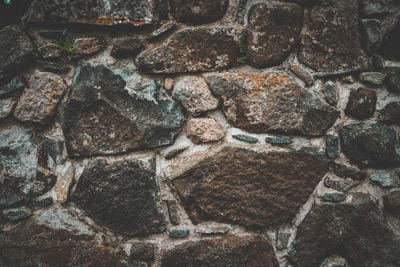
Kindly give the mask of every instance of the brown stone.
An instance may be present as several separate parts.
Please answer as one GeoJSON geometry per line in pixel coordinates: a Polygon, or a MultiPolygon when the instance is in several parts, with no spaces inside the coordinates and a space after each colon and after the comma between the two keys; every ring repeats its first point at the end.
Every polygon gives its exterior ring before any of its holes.
{"type": "Polygon", "coordinates": [[[103,47],[100,41],[96,38],[79,38],[75,40],[73,45],[74,49],[74,54],[77,55],[88,55],[93,54],[99,52],[102,48],[103,47]]]}
{"type": "Polygon", "coordinates": [[[304,82],[307,86],[311,86],[313,83],[313,78],[311,74],[306,70],[304,68],[297,64],[291,64],[290,66],[290,70],[304,82]]]}
{"type": "Polygon", "coordinates": [[[246,226],[257,226],[261,227],[290,222],[294,217],[300,206],[304,204],[316,186],[328,170],[328,164],[323,158],[304,153],[286,152],[275,152],[271,153],[257,152],[240,148],[226,147],[201,161],[172,181],[192,222],[196,224],[200,222],[211,220],[222,222],[235,223],[246,226]]]}
{"type": "Polygon", "coordinates": [[[124,37],[117,39],[113,45],[111,52],[111,55],[118,58],[121,58],[129,56],[136,56],[140,51],[143,46],[142,42],[139,38],[135,37],[124,37]]]}
{"type": "Polygon", "coordinates": [[[187,124],[186,131],[187,136],[192,140],[192,142],[196,144],[205,143],[221,140],[225,136],[225,132],[217,122],[212,118],[191,118],[187,124]]]}
{"type": "Polygon", "coordinates": [[[379,111],[378,119],[382,121],[396,123],[396,124],[400,124],[400,101],[396,101],[398,102],[391,102],[385,105],[383,109],[379,111]]]}
{"type": "Polygon", "coordinates": [[[197,72],[217,70],[230,67],[234,65],[239,54],[239,36],[242,32],[242,28],[199,28],[197,29],[184,29],[175,33],[163,43],[155,48],[151,48],[142,52],[136,59],[136,64],[140,70],[144,72],[163,73],[174,73],[197,72]]]}
{"type": "Polygon", "coordinates": [[[221,97],[223,106],[223,110],[227,118],[234,126],[250,132],[259,133],[270,132],[311,135],[320,135],[333,125],[339,114],[338,110],[328,105],[324,100],[321,93],[305,89],[298,84],[289,76],[271,72],[259,73],[237,72],[239,73],[230,73],[212,74],[207,76],[211,91],[216,95],[221,97]]]}
{"type": "Polygon", "coordinates": [[[176,20],[180,22],[194,24],[202,24],[207,23],[218,20],[223,17],[226,12],[228,5],[229,0],[204,0],[200,1],[196,0],[169,0],[172,12],[176,20]]]}
{"type": "Polygon", "coordinates": [[[304,19],[303,10],[299,5],[293,3],[271,2],[257,4],[251,7],[248,16],[248,30],[247,45],[250,63],[255,66],[261,68],[277,65],[282,63],[289,55],[293,48],[297,44],[304,19]]]}
{"type": "Polygon", "coordinates": [[[161,267],[190,266],[213,266],[217,267],[232,266],[267,266],[274,267],[279,265],[271,245],[266,240],[266,239],[259,236],[252,236],[242,237],[228,236],[228,237],[205,240],[193,241],[189,241],[177,246],[174,248],[165,252],[161,258],[161,267]]]}
{"type": "Polygon", "coordinates": [[[399,188],[395,188],[393,189],[392,189],[384,195],[383,200],[385,211],[388,211],[392,213],[397,214],[400,212],[400,190],[399,188]]]}
{"type": "Polygon", "coordinates": [[[359,88],[356,90],[351,91],[347,105],[345,110],[345,114],[356,118],[361,120],[372,116],[375,112],[376,108],[377,96],[375,92],[371,90],[363,88],[359,88]]]}

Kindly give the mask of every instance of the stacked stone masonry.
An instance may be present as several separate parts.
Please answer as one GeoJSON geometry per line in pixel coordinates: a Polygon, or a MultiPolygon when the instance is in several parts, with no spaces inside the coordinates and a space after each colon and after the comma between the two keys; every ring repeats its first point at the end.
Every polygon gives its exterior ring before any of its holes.
{"type": "Polygon", "coordinates": [[[400,266],[400,2],[396,0],[18,0],[0,1],[0,266],[138,266],[142,267],[253,266],[308,267],[317,266],[400,266]]]}

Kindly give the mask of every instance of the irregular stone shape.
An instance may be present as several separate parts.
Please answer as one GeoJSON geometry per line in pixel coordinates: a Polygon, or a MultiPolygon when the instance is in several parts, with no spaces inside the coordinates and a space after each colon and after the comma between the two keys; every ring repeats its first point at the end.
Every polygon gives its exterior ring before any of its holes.
{"type": "Polygon", "coordinates": [[[266,137],[265,139],[266,143],[268,143],[278,145],[289,145],[291,142],[290,138],[282,137],[266,137]]]}
{"type": "Polygon", "coordinates": [[[53,1],[51,0],[37,0],[32,3],[26,15],[25,14],[27,22],[65,23],[93,24],[96,25],[108,26],[124,24],[137,26],[152,23],[154,19],[153,16],[154,1],[136,0],[113,0],[109,1],[95,0],[86,1],[72,0],[53,1]]]}
{"type": "MultiPolygon", "coordinates": [[[[400,45],[400,38],[398,33],[400,32],[400,14],[397,10],[397,19],[396,17],[397,22],[395,23],[391,22],[391,27],[385,31],[385,34],[383,38],[382,37],[382,42],[379,51],[380,55],[381,54],[386,58],[392,60],[400,60],[400,53],[398,48],[400,45]]],[[[397,9],[398,11],[398,7],[397,5],[397,9]]]]}
{"type": "Polygon", "coordinates": [[[29,86],[25,89],[15,109],[14,116],[21,121],[29,121],[42,124],[47,124],[51,122],[51,119],[55,113],[57,106],[65,92],[67,87],[63,80],[59,75],[47,72],[41,72],[37,70],[29,77],[28,82],[29,86]]]}
{"type": "Polygon", "coordinates": [[[387,67],[386,69],[385,67],[386,81],[387,83],[390,91],[398,93],[400,92],[400,67],[387,67]]]}
{"type": "Polygon", "coordinates": [[[300,206],[304,204],[316,186],[328,170],[328,165],[325,158],[297,152],[278,152],[270,153],[256,152],[240,148],[227,147],[206,158],[172,181],[192,222],[196,224],[200,222],[211,220],[221,222],[235,223],[246,226],[258,226],[262,227],[289,222],[293,219],[300,206]]]}
{"type": "Polygon", "coordinates": [[[327,81],[321,88],[321,92],[322,92],[327,103],[332,106],[336,106],[338,101],[337,88],[335,83],[331,81],[327,81]]]}
{"type": "Polygon", "coordinates": [[[98,266],[104,267],[109,266],[123,266],[124,255],[111,247],[98,244],[96,240],[87,235],[75,235],[65,230],[54,229],[49,227],[36,224],[30,221],[17,225],[2,233],[2,237],[0,240],[0,265],[3,266],[98,266]]]}
{"type": "Polygon", "coordinates": [[[243,141],[249,143],[256,143],[258,142],[258,138],[256,138],[251,136],[239,134],[237,135],[232,135],[232,137],[238,140],[243,141]]]}
{"type": "Polygon", "coordinates": [[[330,166],[330,170],[336,175],[343,178],[349,178],[353,179],[357,181],[361,181],[365,180],[368,176],[364,171],[359,171],[361,170],[356,167],[351,167],[340,164],[334,164],[330,166]]]}
{"type": "Polygon", "coordinates": [[[279,233],[277,237],[276,249],[281,250],[286,248],[288,244],[290,236],[290,233],[280,232],[279,233]]]}
{"type": "Polygon", "coordinates": [[[392,213],[398,214],[399,211],[400,213],[400,190],[399,188],[395,188],[393,189],[392,189],[383,196],[383,200],[384,206],[385,211],[388,211],[392,213]]]}
{"type": "Polygon", "coordinates": [[[400,260],[400,240],[388,225],[378,205],[370,196],[361,193],[353,194],[350,201],[336,204],[321,202],[323,203],[316,203],[300,225],[298,229],[294,248],[295,252],[292,260],[300,267],[305,266],[309,267],[318,266],[323,262],[325,258],[333,254],[344,255],[355,266],[396,266],[400,260]]]}
{"type": "Polygon", "coordinates": [[[187,238],[185,237],[189,236],[189,230],[185,229],[185,230],[174,229],[174,230],[169,231],[168,236],[171,238],[187,238]]]}
{"type": "Polygon", "coordinates": [[[190,147],[188,146],[184,146],[186,147],[182,147],[174,149],[170,151],[165,155],[165,159],[169,160],[172,159],[190,147]]]}
{"type": "Polygon", "coordinates": [[[250,64],[260,68],[268,67],[281,64],[289,55],[295,45],[297,44],[302,26],[304,17],[303,10],[299,5],[291,3],[273,2],[254,4],[248,14],[247,46],[250,64]]]}
{"type": "Polygon", "coordinates": [[[149,157],[142,158],[121,160],[110,162],[101,159],[90,161],[81,176],[77,183],[76,188],[72,195],[72,200],[92,218],[99,223],[118,233],[128,235],[128,236],[162,232],[164,229],[164,225],[158,193],[158,188],[155,179],[156,172],[154,159],[149,157]]]}
{"type": "Polygon", "coordinates": [[[38,48],[38,50],[39,52],[44,59],[53,59],[58,58],[61,56],[59,47],[54,43],[47,43],[38,48]]]}
{"type": "Polygon", "coordinates": [[[275,132],[282,133],[312,135],[320,135],[333,125],[339,115],[338,111],[327,104],[318,93],[311,90],[307,90],[296,83],[293,79],[288,76],[272,72],[260,73],[237,72],[239,73],[228,73],[212,74],[207,76],[208,82],[213,93],[222,99],[224,113],[227,118],[234,126],[253,133],[275,132]]]}
{"type": "Polygon", "coordinates": [[[56,73],[60,73],[63,74],[68,73],[71,69],[70,65],[69,65],[66,63],[61,61],[57,62],[58,61],[37,60],[36,62],[40,68],[44,69],[44,70],[56,73]]]}
{"type": "Polygon", "coordinates": [[[298,56],[300,62],[317,71],[328,74],[341,74],[353,71],[365,69],[368,65],[368,61],[365,54],[360,48],[358,22],[358,1],[348,0],[335,0],[324,6],[321,5],[313,7],[306,16],[306,29],[302,32],[301,49],[298,56]]]}
{"type": "Polygon", "coordinates": [[[223,17],[227,10],[229,0],[204,0],[200,1],[196,0],[169,0],[172,12],[175,19],[180,22],[192,24],[202,24],[212,22],[217,20],[223,17]]]}
{"type": "Polygon", "coordinates": [[[179,212],[178,203],[174,200],[169,200],[171,201],[167,201],[168,212],[169,214],[170,222],[175,225],[179,225],[180,221],[179,212]]]}
{"type": "Polygon", "coordinates": [[[18,91],[24,88],[24,84],[21,79],[17,76],[18,77],[14,77],[11,81],[4,85],[0,85],[0,96],[10,93],[18,91]]]}
{"type": "Polygon", "coordinates": [[[392,0],[362,0],[363,12],[366,16],[377,15],[389,12],[389,7],[388,3],[392,0]]]}
{"type": "Polygon", "coordinates": [[[0,129],[0,208],[10,206],[32,197],[40,195],[49,190],[55,183],[55,177],[52,171],[48,166],[48,151],[43,143],[43,138],[39,135],[35,136],[32,130],[16,126],[12,126],[0,129]]]}
{"type": "Polygon", "coordinates": [[[383,187],[390,187],[394,186],[396,182],[396,178],[395,177],[392,173],[384,172],[376,172],[378,173],[371,174],[370,177],[371,181],[377,182],[378,183],[383,187]]]}
{"type": "Polygon", "coordinates": [[[77,55],[88,55],[96,53],[100,51],[103,47],[103,46],[100,41],[96,38],[79,38],[74,40],[73,48],[74,48],[73,54],[77,55]]]}
{"type": "Polygon", "coordinates": [[[221,127],[213,118],[193,118],[188,121],[186,129],[186,133],[189,138],[193,143],[198,144],[211,142],[216,141],[223,139],[225,135],[225,131],[221,127]]]}
{"type": "Polygon", "coordinates": [[[175,33],[162,44],[154,48],[143,51],[136,59],[136,66],[144,72],[161,73],[174,73],[199,72],[217,70],[230,67],[234,65],[239,54],[239,36],[242,32],[242,28],[198,28],[194,29],[190,28],[181,30],[175,33]]]}
{"type": "Polygon", "coordinates": [[[220,225],[202,225],[200,224],[196,230],[195,231],[195,232],[205,236],[216,235],[221,235],[226,234],[229,232],[229,228],[228,226],[220,225]]]}
{"type": "Polygon", "coordinates": [[[379,47],[382,40],[381,22],[379,20],[375,19],[362,19],[361,21],[365,35],[365,39],[366,47],[368,51],[376,51],[379,47]]]}
{"type": "Polygon", "coordinates": [[[155,247],[154,249],[154,244],[141,242],[137,242],[133,244],[132,245],[130,252],[130,259],[149,261],[153,261],[155,257],[154,258],[154,253],[155,247]]]}
{"type": "Polygon", "coordinates": [[[330,175],[325,178],[324,183],[325,186],[341,192],[346,192],[355,186],[359,184],[359,182],[352,180],[354,179],[348,178],[341,178],[330,174],[330,175]]]}
{"type": "Polygon", "coordinates": [[[204,112],[216,109],[219,103],[217,98],[213,97],[204,78],[195,76],[186,76],[176,82],[174,89],[172,94],[175,99],[179,100],[188,112],[192,114],[197,115],[204,112]]]}
{"type": "Polygon", "coordinates": [[[334,159],[338,157],[339,155],[339,137],[335,135],[327,135],[326,142],[326,154],[328,158],[334,159]]]}
{"type": "Polygon", "coordinates": [[[399,137],[395,130],[391,127],[378,123],[370,122],[366,123],[362,122],[358,123],[345,125],[340,129],[340,134],[342,151],[349,160],[358,164],[363,165],[372,166],[378,168],[382,168],[389,166],[397,165],[400,161],[400,144],[399,137]]]}
{"type": "Polygon", "coordinates": [[[342,193],[327,193],[322,196],[322,200],[325,202],[331,202],[336,203],[344,201],[346,199],[346,195],[342,193]]]}
{"type": "Polygon", "coordinates": [[[108,67],[104,65],[93,65],[89,63],[85,63],[77,69],[72,86],[72,90],[67,101],[62,106],[60,115],[68,152],[71,157],[105,154],[111,154],[147,148],[152,148],[172,144],[183,123],[183,116],[181,112],[157,82],[127,71],[108,67]]]}
{"type": "Polygon", "coordinates": [[[156,30],[152,32],[148,38],[148,40],[154,42],[167,35],[174,31],[176,29],[177,25],[174,21],[169,21],[171,22],[166,23],[161,26],[156,30]]]}
{"type": "Polygon", "coordinates": [[[290,70],[304,82],[307,86],[311,86],[312,85],[314,81],[312,76],[309,72],[299,65],[297,64],[291,64],[290,66],[290,70]]]}
{"type": "Polygon", "coordinates": [[[365,82],[369,84],[377,86],[382,85],[385,79],[385,75],[383,73],[377,72],[362,72],[359,77],[361,81],[365,82]]]}
{"type": "Polygon", "coordinates": [[[74,183],[75,179],[75,171],[72,165],[66,165],[62,170],[59,176],[58,177],[55,187],[55,191],[58,202],[63,203],[67,202],[71,185],[74,183]]]}
{"type": "Polygon", "coordinates": [[[326,258],[323,262],[320,267],[352,267],[348,264],[347,260],[342,257],[336,255],[334,256],[333,256],[326,258]]]}
{"type": "Polygon", "coordinates": [[[53,204],[53,199],[51,197],[47,197],[39,200],[35,200],[31,202],[31,205],[33,209],[38,209],[47,208],[53,204]]]}
{"type": "Polygon", "coordinates": [[[161,257],[161,267],[186,266],[252,266],[256,267],[267,266],[275,267],[279,266],[278,262],[274,253],[272,246],[264,239],[258,236],[239,237],[231,236],[224,238],[219,238],[195,241],[188,241],[175,247],[172,249],[165,252],[161,257]]]}
{"type": "Polygon", "coordinates": [[[385,107],[381,110],[379,112],[378,119],[382,121],[395,123],[399,124],[400,122],[400,101],[396,101],[398,102],[391,102],[385,105],[385,107]]]}
{"type": "Polygon", "coordinates": [[[135,37],[125,37],[117,39],[113,45],[111,52],[111,55],[118,58],[122,58],[128,56],[134,56],[138,54],[142,48],[143,47],[143,43],[142,42],[139,38],[135,37]]]}
{"type": "Polygon", "coordinates": [[[347,105],[345,110],[345,114],[352,117],[362,120],[372,116],[375,112],[376,108],[377,96],[375,92],[371,90],[363,88],[359,88],[356,90],[351,91],[347,105]]]}
{"type": "Polygon", "coordinates": [[[165,90],[169,91],[173,89],[175,84],[175,80],[173,78],[169,77],[168,77],[164,79],[163,82],[163,86],[165,90]]]}
{"type": "Polygon", "coordinates": [[[2,213],[4,217],[8,220],[13,221],[17,221],[30,217],[32,214],[32,210],[24,206],[22,207],[7,209],[3,210],[2,213]]]}
{"type": "Polygon", "coordinates": [[[6,99],[0,99],[0,119],[2,119],[6,118],[11,115],[13,107],[15,106],[16,102],[13,98],[10,98],[6,99]]]}
{"type": "Polygon", "coordinates": [[[0,82],[5,78],[11,77],[11,75],[21,72],[23,70],[33,57],[33,52],[34,48],[28,36],[24,32],[22,27],[14,25],[10,25],[0,30],[0,82]]]}

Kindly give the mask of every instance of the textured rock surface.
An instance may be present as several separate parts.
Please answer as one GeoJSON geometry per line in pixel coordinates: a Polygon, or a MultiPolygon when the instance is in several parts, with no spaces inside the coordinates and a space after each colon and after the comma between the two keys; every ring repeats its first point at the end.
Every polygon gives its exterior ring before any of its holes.
{"type": "Polygon", "coordinates": [[[251,7],[248,16],[248,28],[247,45],[250,63],[255,66],[260,68],[272,66],[280,64],[286,59],[298,41],[303,22],[303,10],[299,5],[291,3],[271,2],[257,4],[251,7]]]}
{"type": "Polygon", "coordinates": [[[259,236],[247,237],[238,237],[231,236],[224,238],[220,238],[212,240],[188,241],[166,252],[162,255],[161,262],[161,267],[178,266],[272,266],[279,266],[278,262],[274,254],[273,249],[269,243],[259,236]]]}
{"type": "Polygon", "coordinates": [[[310,86],[314,83],[312,75],[305,69],[299,65],[297,64],[291,64],[290,66],[290,70],[304,82],[307,86],[310,86]]]}
{"type": "Polygon", "coordinates": [[[16,107],[14,114],[15,117],[22,121],[29,121],[42,124],[46,124],[50,122],[52,117],[55,113],[58,104],[67,88],[63,80],[59,75],[47,72],[41,72],[37,70],[28,78],[28,85],[25,89],[16,107]]]}
{"type": "Polygon", "coordinates": [[[381,26],[381,22],[379,20],[375,19],[362,19],[362,24],[365,35],[365,39],[366,46],[368,51],[374,51],[378,49],[382,40],[381,26]]]}
{"type": "Polygon", "coordinates": [[[196,144],[205,143],[216,141],[223,139],[225,135],[225,131],[221,127],[213,118],[193,118],[188,121],[186,128],[186,133],[189,138],[196,144]]]}
{"type": "Polygon", "coordinates": [[[0,85],[0,96],[18,91],[24,88],[24,84],[19,77],[14,77],[13,79],[4,85],[0,85]]]}
{"type": "Polygon", "coordinates": [[[76,55],[88,55],[93,54],[99,52],[102,48],[102,46],[101,41],[95,38],[79,38],[74,40],[74,45],[73,43],[74,52],[72,52],[76,55]]]}
{"type": "Polygon", "coordinates": [[[11,115],[12,110],[16,103],[16,102],[14,99],[10,98],[6,99],[0,99],[0,119],[3,119],[11,115]]]}
{"type": "Polygon", "coordinates": [[[355,266],[396,266],[400,259],[400,240],[390,228],[385,223],[385,219],[377,204],[368,195],[362,194],[353,194],[351,202],[337,204],[323,203],[315,203],[313,208],[299,227],[297,234],[295,248],[296,252],[294,258],[298,266],[319,266],[323,261],[327,257],[334,254],[345,255],[348,260],[355,266]]]}
{"type": "Polygon", "coordinates": [[[384,195],[383,199],[385,210],[394,213],[398,213],[400,210],[400,189],[398,188],[396,188],[391,190],[384,195]]]}
{"type": "Polygon", "coordinates": [[[388,126],[378,123],[356,123],[354,124],[350,124],[343,126],[340,130],[340,135],[343,153],[345,154],[347,158],[356,163],[362,165],[375,166],[373,167],[382,168],[388,166],[397,165],[400,161],[400,143],[398,135],[394,129],[388,126]]]}
{"type": "Polygon", "coordinates": [[[200,1],[196,0],[169,0],[172,12],[175,19],[180,22],[194,24],[200,24],[212,22],[219,19],[223,17],[226,12],[228,5],[229,0],[204,0],[200,1]]]}
{"type": "Polygon", "coordinates": [[[383,109],[379,111],[379,115],[378,116],[379,120],[384,121],[396,123],[400,123],[400,101],[396,102],[391,102],[386,105],[385,105],[383,109]]]}
{"type": "Polygon", "coordinates": [[[133,56],[138,54],[143,46],[143,45],[140,39],[136,37],[124,37],[117,39],[113,45],[111,52],[111,56],[118,57],[133,56]]]}
{"type": "Polygon", "coordinates": [[[385,69],[386,76],[386,80],[389,87],[389,90],[394,92],[399,93],[400,91],[400,67],[389,67],[385,69]]]}
{"type": "Polygon", "coordinates": [[[325,73],[343,73],[363,69],[367,67],[367,59],[364,53],[360,50],[358,20],[358,2],[351,0],[337,0],[335,1],[330,1],[328,5],[317,5],[312,8],[306,16],[306,28],[302,33],[301,49],[299,53],[299,60],[309,67],[317,71],[325,73]]]}
{"type": "Polygon", "coordinates": [[[92,218],[99,223],[117,232],[130,236],[161,232],[165,229],[159,201],[157,194],[158,188],[155,179],[155,163],[153,158],[144,158],[121,160],[113,162],[107,162],[101,159],[90,161],[79,179],[75,190],[72,195],[72,200],[88,214],[92,218]]]}
{"type": "Polygon", "coordinates": [[[338,97],[337,88],[334,82],[330,81],[327,81],[321,88],[321,92],[322,92],[327,103],[332,106],[336,106],[338,101],[338,97]]]}
{"type": "Polygon", "coordinates": [[[180,196],[186,210],[194,224],[203,221],[212,220],[237,223],[246,226],[267,226],[291,221],[296,213],[299,207],[305,203],[311,193],[327,171],[327,161],[308,154],[283,152],[279,153],[260,153],[238,148],[231,148],[227,147],[202,161],[172,181],[180,196]]]}
{"type": "Polygon", "coordinates": [[[157,47],[143,51],[136,59],[136,64],[143,72],[166,73],[173,73],[196,72],[217,70],[230,67],[235,63],[239,54],[239,45],[238,36],[243,32],[241,28],[201,28],[197,29],[184,29],[175,33],[166,41],[157,47]]]}
{"type": "Polygon", "coordinates": [[[237,73],[227,73],[208,75],[208,79],[210,87],[214,94],[220,96],[222,100],[224,113],[228,120],[236,127],[244,129],[248,131],[258,133],[267,132],[298,133],[308,135],[320,135],[333,125],[339,114],[337,110],[326,104],[322,97],[312,91],[304,89],[288,76],[275,73],[264,73],[258,74],[243,72],[237,73]]]}
{"type": "Polygon", "coordinates": [[[377,99],[377,96],[375,92],[371,90],[363,88],[359,88],[356,90],[351,91],[347,105],[345,110],[345,114],[361,120],[365,119],[372,116],[375,112],[377,99]]]}
{"type": "Polygon", "coordinates": [[[61,108],[61,118],[64,134],[66,138],[68,152],[70,156],[81,156],[117,153],[172,144],[183,122],[183,117],[181,112],[156,81],[148,79],[136,74],[102,65],[93,65],[89,63],[83,65],[77,70],[68,100],[61,108]]]}
{"type": "Polygon", "coordinates": [[[382,73],[378,72],[364,72],[360,74],[360,80],[368,84],[378,86],[383,84],[385,77],[386,76],[382,73]]]}

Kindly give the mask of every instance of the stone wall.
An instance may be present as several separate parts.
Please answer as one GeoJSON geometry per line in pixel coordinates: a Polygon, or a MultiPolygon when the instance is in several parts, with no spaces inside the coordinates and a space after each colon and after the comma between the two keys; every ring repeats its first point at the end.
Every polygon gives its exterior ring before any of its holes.
{"type": "Polygon", "coordinates": [[[332,266],[400,266],[400,2],[396,0],[296,0],[289,1],[233,0],[35,0],[33,1],[0,1],[0,192],[0,266],[332,266]]]}

